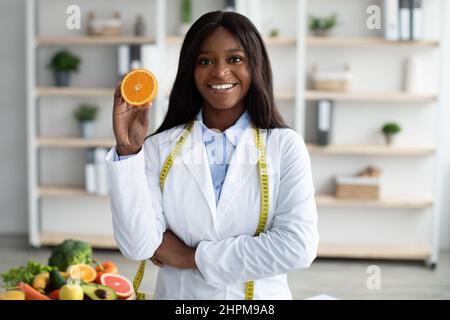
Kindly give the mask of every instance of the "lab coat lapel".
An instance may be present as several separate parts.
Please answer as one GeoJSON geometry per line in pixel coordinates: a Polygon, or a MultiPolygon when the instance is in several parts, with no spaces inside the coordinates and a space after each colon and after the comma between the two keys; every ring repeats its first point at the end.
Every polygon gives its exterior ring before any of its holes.
{"type": "MultiPolygon", "coordinates": [[[[209,166],[205,148],[202,138],[202,134],[201,123],[196,120],[193,130],[189,136],[181,151],[180,157],[187,168],[192,175],[205,199],[207,203],[214,222],[215,222],[216,208],[212,179],[209,166]]],[[[197,201],[197,199],[193,199],[193,201],[197,201]]]]}
{"type": "Polygon", "coordinates": [[[242,134],[237,145],[236,149],[231,158],[226,177],[221,193],[217,209],[217,214],[219,222],[223,217],[226,210],[234,197],[245,183],[253,171],[254,172],[257,168],[257,164],[259,153],[255,143],[254,131],[250,125],[242,134]]]}

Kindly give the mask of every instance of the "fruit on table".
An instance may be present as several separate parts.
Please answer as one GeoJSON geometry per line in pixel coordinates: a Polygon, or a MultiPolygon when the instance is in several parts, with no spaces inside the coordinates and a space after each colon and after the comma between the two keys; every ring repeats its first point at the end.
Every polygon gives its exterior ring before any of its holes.
{"type": "Polygon", "coordinates": [[[61,244],[57,246],[53,249],[50,257],[48,263],[49,266],[53,266],[57,267],[61,271],[65,271],[70,265],[83,264],[88,264],[92,262],[92,248],[90,244],[81,241],[68,239],[61,244]]]}
{"type": "Polygon", "coordinates": [[[150,102],[154,99],[158,90],[158,84],[155,75],[146,69],[135,69],[127,74],[122,80],[120,89],[122,98],[129,104],[135,106],[141,106],[145,105],[150,102]]]}
{"type": "Polygon", "coordinates": [[[120,299],[126,299],[133,295],[134,291],[133,287],[130,281],[126,278],[120,275],[112,273],[104,273],[100,278],[100,280],[101,284],[109,287],[112,288],[120,299]]]}
{"type": "Polygon", "coordinates": [[[23,291],[25,295],[25,300],[50,300],[50,298],[44,295],[26,283],[20,283],[19,286],[23,291]]]}
{"type": "Polygon", "coordinates": [[[96,264],[97,262],[97,266],[95,269],[97,273],[97,276],[95,280],[95,283],[100,283],[100,278],[102,274],[107,273],[111,273],[118,274],[119,272],[117,267],[114,263],[110,261],[104,262],[104,263],[100,265],[98,262],[94,261],[96,264]]]}
{"type": "Polygon", "coordinates": [[[83,293],[84,291],[85,296],[91,300],[116,300],[119,298],[118,297],[114,290],[110,287],[98,284],[85,284],[87,285],[82,285],[83,293]]]}
{"type": "Polygon", "coordinates": [[[97,274],[96,270],[92,267],[86,264],[76,264],[78,265],[73,265],[68,268],[67,272],[68,272],[70,277],[75,279],[79,279],[83,281],[84,282],[93,282],[96,278],[97,274]]]}
{"type": "Polygon", "coordinates": [[[19,290],[10,290],[12,291],[0,292],[0,300],[25,300],[25,295],[23,291],[19,290]]]}
{"type": "Polygon", "coordinates": [[[65,284],[60,290],[59,295],[59,299],[62,300],[83,300],[84,294],[83,290],[81,286],[77,284],[65,284]]]}
{"type": "Polygon", "coordinates": [[[49,280],[50,276],[49,272],[42,272],[34,277],[32,285],[32,287],[40,292],[44,292],[49,283],[49,280]]]}

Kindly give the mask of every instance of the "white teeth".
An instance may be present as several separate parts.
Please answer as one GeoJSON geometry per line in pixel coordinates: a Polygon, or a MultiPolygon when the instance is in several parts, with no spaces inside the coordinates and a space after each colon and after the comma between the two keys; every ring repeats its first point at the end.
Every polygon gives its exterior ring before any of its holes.
{"type": "Polygon", "coordinates": [[[210,86],[214,89],[219,90],[224,90],[232,88],[235,85],[231,84],[213,84],[210,86]]]}

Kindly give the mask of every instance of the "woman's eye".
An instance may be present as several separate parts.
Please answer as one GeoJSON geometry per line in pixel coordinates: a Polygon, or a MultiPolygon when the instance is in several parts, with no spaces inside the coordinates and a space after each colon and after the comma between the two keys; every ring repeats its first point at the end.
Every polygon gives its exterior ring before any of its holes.
{"type": "Polygon", "coordinates": [[[198,63],[201,65],[207,65],[212,64],[212,61],[210,59],[206,58],[201,58],[198,63]]]}
{"type": "Polygon", "coordinates": [[[242,61],[242,58],[238,56],[234,56],[236,57],[232,57],[230,60],[230,62],[234,63],[238,63],[242,61]]]}

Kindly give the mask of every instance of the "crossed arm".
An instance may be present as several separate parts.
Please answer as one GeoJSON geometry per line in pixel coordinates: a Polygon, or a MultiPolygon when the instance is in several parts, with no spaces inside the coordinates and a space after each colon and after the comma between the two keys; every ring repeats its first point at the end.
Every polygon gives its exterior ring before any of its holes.
{"type": "Polygon", "coordinates": [[[156,265],[160,267],[165,264],[176,268],[183,269],[193,269],[197,268],[195,260],[195,254],[196,248],[190,247],[188,246],[181,240],[170,230],[166,230],[163,235],[162,241],[160,245],[150,260],[156,265]]]}

